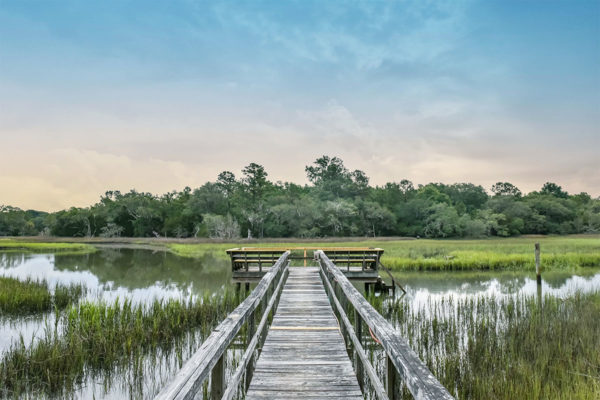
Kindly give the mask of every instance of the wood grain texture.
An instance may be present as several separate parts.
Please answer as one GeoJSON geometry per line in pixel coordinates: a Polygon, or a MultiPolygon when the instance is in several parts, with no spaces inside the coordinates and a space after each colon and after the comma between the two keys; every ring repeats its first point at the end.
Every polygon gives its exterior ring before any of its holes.
{"type": "Polygon", "coordinates": [[[246,396],[246,400],[279,399],[364,399],[358,383],[334,314],[327,296],[317,267],[290,267],[289,275],[281,296],[278,308],[253,374],[253,378],[246,396]]]}

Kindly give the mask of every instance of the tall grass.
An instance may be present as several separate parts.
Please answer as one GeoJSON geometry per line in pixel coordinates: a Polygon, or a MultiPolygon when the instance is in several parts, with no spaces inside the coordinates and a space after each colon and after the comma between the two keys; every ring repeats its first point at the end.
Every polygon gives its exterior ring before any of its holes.
{"type": "MultiPolygon", "coordinates": [[[[535,271],[535,264],[533,254],[503,254],[490,251],[458,251],[450,251],[445,257],[428,258],[424,257],[412,258],[399,257],[395,258],[388,258],[385,264],[389,269],[400,271],[418,271],[425,270],[436,271],[459,270],[508,270],[535,271]]],[[[581,267],[593,267],[600,266],[600,252],[587,254],[578,253],[544,254],[542,260],[543,268],[547,270],[563,270],[581,267]]]]}
{"type": "Polygon", "coordinates": [[[83,254],[96,251],[95,247],[91,245],[82,243],[56,242],[48,242],[30,241],[18,239],[0,239],[0,251],[11,250],[17,250],[35,252],[67,253],[72,254],[83,254]]]}
{"type": "MultiPolygon", "coordinates": [[[[246,246],[259,247],[379,247],[384,249],[383,263],[390,268],[397,270],[434,270],[521,269],[530,270],[534,268],[533,255],[533,244],[540,241],[542,249],[542,263],[545,269],[569,269],[592,266],[600,266],[600,235],[573,235],[566,236],[503,238],[492,238],[480,240],[433,240],[429,239],[409,240],[369,239],[348,241],[320,240],[296,242],[266,241],[260,243],[241,240],[229,243],[160,243],[138,239],[131,243],[165,246],[176,255],[195,258],[203,257],[208,253],[227,259],[225,249],[246,246]]],[[[85,253],[95,251],[92,245],[81,243],[47,242],[34,242],[17,239],[0,239],[0,250],[18,249],[37,252],[85,253]]]]}
{"type": "Polygon", "coordinates": [[[344,242],[328,242],[274,243],[236,243],[168,244],[169,249],[175,254],[186,257],[201,257],[209,252],[226,259],[225,249],[233,247],[247,246],[264,247],[357,247],[361,246],[372,247],[379,247],[385,250],[382,261],[387,267],[398,271],[412,270],[534,270],[534,243],[540,242],[542,251],[542,265],[545,270],[560,270],[596,266],[600,267],[600,235],[577,236],[502,238],[496,238],[481,240],[374,240],[344,242]]]}
{"type": "Polygon", "coordinates": [[[0,277],[0,314],[7,314],[16,315],[49,311],[55,308],[62,309],[75,302],[82,296],[85,290],[84,286],[77,284],[66,285],[60,284],[55,285],[53,294],[50,290],[46,281],[38,281],[30,279],[23,281],[9,277],[0,277]]]}
{"type": "Polygon", "coordinates": [[[115,368],[126,368],[141,364],[142,358],[150,352],[158,349],[167,350],[172,347],[175,341],[194,329],[200,329],[202,336],[208,335],[214,326],[239,304],[239,295],[227,291],[223,296],[206,296],[198,301],[178,300],[156,301],[149,305],[133,305],[130,301],[107,303],[94,303],[86,302],[73,306],[64,313],[57,315],[55,325],[46,327],[45,336],[28,347],[21,341],[6,352],[0,364],[0,380],[3,384],[0,394],[15,396],[43,391],[49,393],[67,393],[76,388],[86,375],[105,371],[109,373],[115,368]]]}
{"type": "MultiPolygon", "coordinates": [[[[445,298],[431,301],[423,308],[416,310],[406,301],[383,302],[376,300],[373,305],[380,309],[408,341],[437,378],[459,399],[600,399],[600,292],[586,294],[576,293],[565,299],[547,296],[542,299],[524,296],[494,298],[487,296],[464,299],[445,298]]],[[[413,397],[403,388],[403,397],[408,399],[413,397]]]]}

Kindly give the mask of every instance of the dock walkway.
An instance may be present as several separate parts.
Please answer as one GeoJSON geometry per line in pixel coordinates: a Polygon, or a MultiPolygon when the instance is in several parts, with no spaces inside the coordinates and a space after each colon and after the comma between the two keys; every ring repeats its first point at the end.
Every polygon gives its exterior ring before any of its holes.
{"type": "Polygon", "coordinates": [[[338,323],[325,291],[318,267],[290,267],[289,275],[283,289],[277,310],[270,327],[261,353],[256,365],[246,399],[251,400],[296,398],[301,399],[362,399],[363,397],[340,331],[338,323]]]}
{"type": "MultiPolygon", "coordinates": [[[[449,400],[453,399],[396,329],[382,317],[348,279],[348,265],[344,272],[321,250],[316,250],[313,256],[319,267],[291,267],[291,251],[287,250],[266,270],[254,289],[216,328],[157,395],[154,400],[231,400],[244,398],[250,400],[298,399],[355,400],[366,398],[376,398],[380,400],[398,400],[405,388],[418,400],[449,400]],[[246,344],[242,355],[231,358],[228,352],[235,342],[246,344]],[[377,344],[377,364],[373,363],[373,355],[362,346],[371,339],[377,344]],[[381,362],[385,363],[382,371],[377,365],[381,362]]],[[[243,254],[245,267],[249,265],[248,251],[243,254]]],[[[361,262],[366,269],[370,268],[364,258],[361,262]]]]}

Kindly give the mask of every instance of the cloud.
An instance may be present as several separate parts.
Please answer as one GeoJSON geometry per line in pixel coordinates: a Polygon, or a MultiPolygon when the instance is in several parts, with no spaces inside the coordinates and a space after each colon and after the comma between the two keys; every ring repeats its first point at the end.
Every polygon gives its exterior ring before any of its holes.
{"type": "MultiPolygon", "coordinates": [[[[419,183],[434,181],[471,181],[488,186],[498,180],[510,180],[526,191],[536,189],[547,180],[555,180],[570,191],[586,190],[598,196],[599,165],[598,74],[587,74],[597,56],[579,57],[582,51],[566,42],[552,43],[551,54],[583,62],[571,71],[533,53],[524,57],[513,50],[514,38],[523,37],[529,49],[537,43],[530,27],[564,20],[561,14],[520,26],[506,15],[486,15],[490,2],[416,0],[396,2],[268,2],[262,3],[188,2],[163,9],[153,4],[129,4],[115,10],[82,3],[67,10],[60,3],[34,8],[12,4],[0,9],[0,34],[11,39],[0,42],[0,197],[0,203],[49,209],[92,204],[106,189],[164,191],[202,184],[225,169],[238,173],[249,162],[263,163],[273,180],[306,181],[303,167],[324,154],[341,156],[349,168],[365,170],[375,185],[407,178],[419,183]],[[533,79],[524,64],[534,58],[548,70],[533,79]],[[583,75],[589,87],[569,87],[574,71],[583,75]],[[555,85],[561,79],[569,85],[555,85]]],[[[578,43],[585,42],[588,50],[590,38],[579,36],[578,43]]],[[[559,23],[556,36],[565,32],[559,23]]]]}

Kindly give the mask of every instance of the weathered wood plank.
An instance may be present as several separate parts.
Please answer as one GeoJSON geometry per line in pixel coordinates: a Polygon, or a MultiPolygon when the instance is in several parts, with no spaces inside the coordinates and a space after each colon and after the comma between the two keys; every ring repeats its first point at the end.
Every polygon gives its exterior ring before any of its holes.
{"type": "Polygon", "coordinates": [[[282,292],[278,309],[275,315],[253,375],[246,397],[249,400],[276,399],[344,399],[357,400],[363,398],[340,332],[338,324],[324,289],[317,267],[290,267],[287,282],[282,292]]]}

